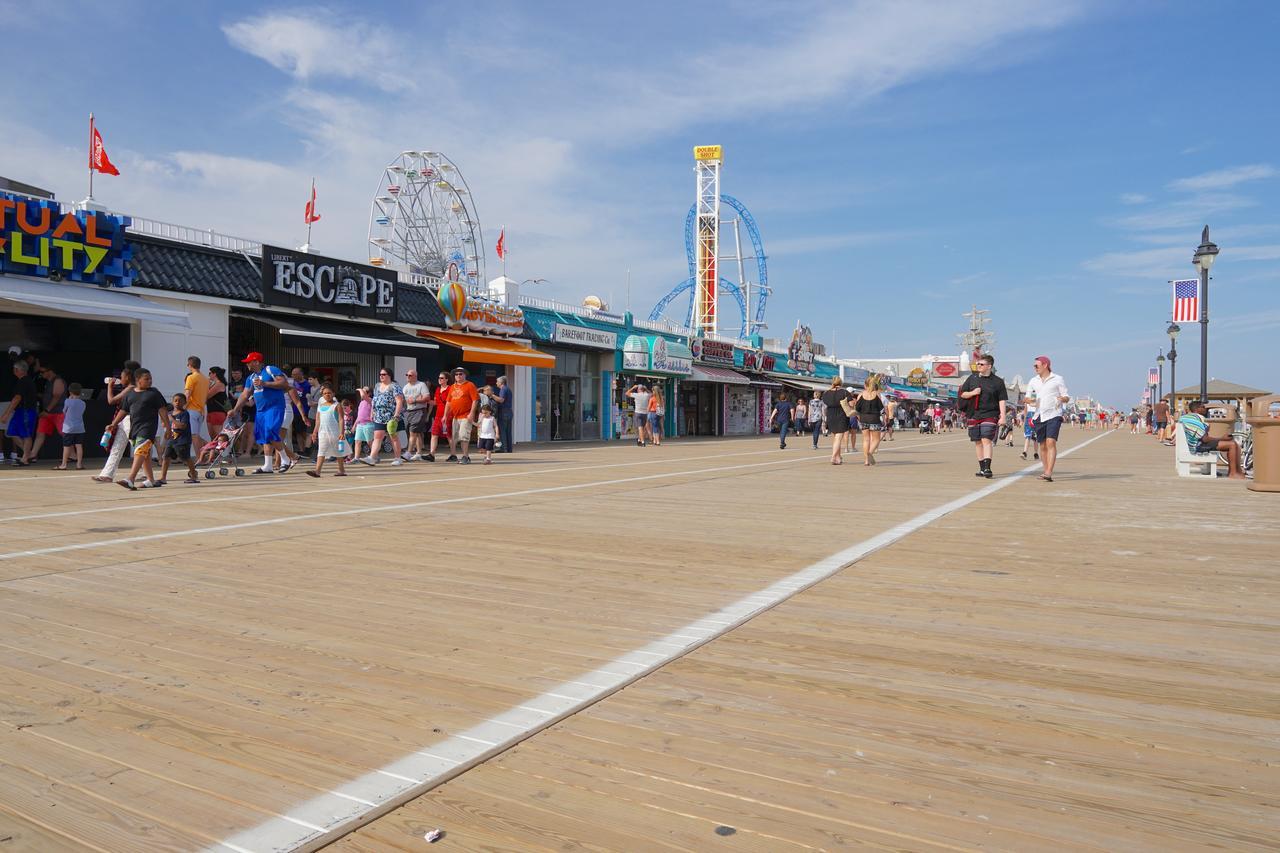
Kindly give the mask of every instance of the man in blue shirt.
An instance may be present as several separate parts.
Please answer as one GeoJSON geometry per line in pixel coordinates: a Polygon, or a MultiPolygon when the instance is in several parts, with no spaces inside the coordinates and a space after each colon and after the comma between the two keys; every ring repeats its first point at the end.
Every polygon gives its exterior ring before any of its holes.
{"type": "Polygon", "coordinates": [[[274,452],[279,452],[282,458],[280,473],[286,473],[295,464],[291,452],[286,448],[281,438],[286,402],[286,391],[292,389],[289,380],[279,367],[265,364],[264,356],[258,352],[251,352],[242,360],[251,372],[246,379],[245,387],[232,410],[228,414],[228,421],[238,415],[252,394],[256,411],[254,423],[254,441],[263,447],[265,455],[265,464],[256,473],[273,473],[274,452]]]}
{"type": "Polygon", "coordinates": [[[514,413],[512,393],[506,376],[499,376],[496,381],[497,385],[496,396],[498,405],[496,414],[499,427],[500,440],[502,444],[501,452],[512,453],[514,448],[513,417],[514,413]]]}

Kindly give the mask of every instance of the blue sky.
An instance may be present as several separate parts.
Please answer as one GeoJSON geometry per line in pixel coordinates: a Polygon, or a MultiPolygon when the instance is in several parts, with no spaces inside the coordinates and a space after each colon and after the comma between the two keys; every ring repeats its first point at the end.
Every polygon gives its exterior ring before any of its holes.
{"type": "MultiPolygon", "coordinates": [[[[1132,404],[1159,347],[1170,309],[1166,279],[1192,275],[1189,260],[1205,222],[1222,248],[1212,291],[1211,374],[1278,391],[1270,345],[1280,327],[1280,114],[1273,108],[1280,67],[1273,55],[1280,5],[1267,2],[1178,3],[982,2],[633,4],[543,3],[177,4],[177,12],[149,2],[31,4],[0,0],[0,24],[12,39],[37,45],[8,67],[9,84],[0,88],[0,174],[47,186],[66,199],[84,196],[85,116],[93,109],[121,177],[99,179],[97,196],[115,210],[288,245],[303,242],[302,208],[312,174],[317,179],[321,220],[312,239],[318,252],[364,259],[370,200],[386,163],[403,148],[438,148],[458,162],[472,187],[490,247],[506,225],[512,278],[547,278],[537,293],[574,302],[593,292],[624,308],[631,269],[631,307],[640,315],[685,276],[682,225],[693,195],[692,144],[725,145],[724,189],[752,209],[769,255],[771,333],[781,335],[801,319],[843,356],[901,356],[954,351],[962,313],[974,302],[991,310],[1000,373],[1029,375],[1033,356],[1048,353],[1073,390],[1118,406],[1132,404]]],[[[1198,333],[1188,327],[1180,341],[1180,386],[1198,377],[1198,333]]]]}

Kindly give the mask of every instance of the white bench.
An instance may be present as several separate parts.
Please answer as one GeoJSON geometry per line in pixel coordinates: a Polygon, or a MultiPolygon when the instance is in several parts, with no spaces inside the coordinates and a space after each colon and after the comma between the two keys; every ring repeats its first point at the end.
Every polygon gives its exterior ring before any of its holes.
{"type": "Polygon", "coordinates": [[[1177,474],[1181,477],[1206,476],[1216,478],[1218,465],[1220,461],[1219,456],[1216,452],[1202,453],[1192,453],[1186,439],[1185,431],[1181,425],[1177,425],[1175,429],[1175,461],[1177,474]]]}

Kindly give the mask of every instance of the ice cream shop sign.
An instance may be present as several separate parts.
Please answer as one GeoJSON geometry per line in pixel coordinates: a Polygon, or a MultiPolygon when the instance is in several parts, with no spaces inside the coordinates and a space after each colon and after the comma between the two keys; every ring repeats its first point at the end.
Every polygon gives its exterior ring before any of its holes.
{"type": "Polygon", "coordinates": [[[62,279],[106,286],[124,287],[130,284],[132,276],[127,263],[131,252],[125,242],[125,232],[130,219],[94,211],[77,211],[63,208],[59,202],[0,193],[0,273],[62,279]]]}

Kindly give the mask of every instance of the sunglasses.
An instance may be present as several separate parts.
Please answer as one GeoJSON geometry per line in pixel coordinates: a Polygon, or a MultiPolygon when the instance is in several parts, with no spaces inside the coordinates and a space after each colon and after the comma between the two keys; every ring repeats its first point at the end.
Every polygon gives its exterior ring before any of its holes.
{"type": "Polygon", "coordinates": [[[387,372],[384,371],[379,373],[379,376],[385,376],[389,377],[391,375],[387,372]]]}

